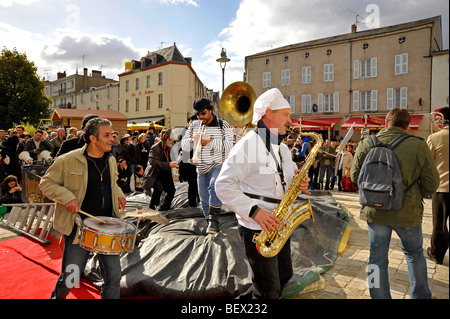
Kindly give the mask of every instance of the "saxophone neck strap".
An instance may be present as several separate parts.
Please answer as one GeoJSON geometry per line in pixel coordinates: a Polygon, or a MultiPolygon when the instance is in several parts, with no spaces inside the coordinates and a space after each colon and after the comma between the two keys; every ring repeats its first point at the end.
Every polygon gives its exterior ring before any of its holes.
{"type": "MultiPolygon", "coordinates": [[[[285,192],[286,188],[286,183],[284,177],[283,171],[280,163],[275,155],[271,146],[270,140],[264,132],[262,132],[258,128],[255,128],[255,132],[258,134],[265,144],[267,150],[272,156],[275,162],[277,167],[277,171],[280,177],[282,186],[283,188],[283,192],[285,192]]],[[[279,151],[280,160],[282,160],[280,148],[279,151]]]]}

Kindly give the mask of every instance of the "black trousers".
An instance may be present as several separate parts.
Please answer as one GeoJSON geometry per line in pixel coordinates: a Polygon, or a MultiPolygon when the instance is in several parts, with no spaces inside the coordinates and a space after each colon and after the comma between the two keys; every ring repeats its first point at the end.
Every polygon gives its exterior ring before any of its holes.
{"type": "Polygon", "coordinates": [[[431,244],[432,252],[437,261],[442,262],[447,251],[449,247],[449,234],[447,226],[447,220],[449,219],[450,199],[450,193],[437,192],[432,195],[433,229],[431,239],[431,244]]]}
{"type": "Polygon", "coordinates": [[[340,191],[342,191],[341,182],[343,178],[342,174],[343,172],[343,170],[342,169],[338,169],[337,173],[337,177],[338,189],[340,191]]]}
{"type": "Polygon", "coordinates": [[[252,292],[253,298],[262,299],[276,299],[281,298],[282,290],[291,278],[293,274],[290,243],[290,238],[285,244],[279,254],[271,258],[267,258],[261,255],[252,241],[254,234],[261,232],[257,230],[252,230],[239,225],[238,228],[240,237],[244,244],[247,257],[253,273],[252,278],[253,287],[252,292]]]}
{"type": "Polygon", "coordinates": [[[160,200],[163,190],[166,194],[166,195],[160,208],[158,209],[161,211],[165,210],[169,210],[176,191],[174,184],[173,179],[171,175],[169,176],[165,174],[160,174],[155,182],[153,186],[153,191],[149,207],[154,210],[160,204],[160,200]]]}
{"type": "Polygon", "coordinates": [[[198,207],[199,196],[197,178],[196,166],[188,163],[181,162],[179,167],[180,181],[188,181],[188,203],[190,207],[198,207]]]}

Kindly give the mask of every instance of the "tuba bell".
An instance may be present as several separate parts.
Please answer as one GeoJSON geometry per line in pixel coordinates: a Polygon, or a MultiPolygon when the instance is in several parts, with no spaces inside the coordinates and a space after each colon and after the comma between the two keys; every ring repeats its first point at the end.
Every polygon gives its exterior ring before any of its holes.
{"type": "Polygon", "coordinates": [[[248,126],[251,125],[253,114],[253,105],[257,98],[256,90],[249,84],[240,80],[229,85],[222,94],[220,104],[220,110],[223,117],[231,126],[238,127],[248,126]]]}

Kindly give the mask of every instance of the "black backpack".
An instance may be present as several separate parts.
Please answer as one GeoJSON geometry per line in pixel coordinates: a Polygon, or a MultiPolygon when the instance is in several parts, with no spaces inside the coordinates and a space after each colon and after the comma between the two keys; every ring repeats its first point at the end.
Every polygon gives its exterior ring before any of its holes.
{"type": "Polygon", "coordinates": [[[395,138],[389,144],[383,144],[379,143],[375,135],[370,135],[368,138],[371,148],[363,164],[358,178],[359,198],[359,203],[364,206],[372,207],[381,210],[397,210],[401,208],[404,195],[402,177],[399,165],[393,149],[405,139],[414,136],[404,133],[395,138]]]}

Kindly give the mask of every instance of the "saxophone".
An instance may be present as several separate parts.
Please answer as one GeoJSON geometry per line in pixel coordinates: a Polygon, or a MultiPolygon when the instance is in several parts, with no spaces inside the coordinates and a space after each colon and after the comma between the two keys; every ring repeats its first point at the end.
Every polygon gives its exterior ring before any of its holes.
{"type": "MultiPolygon", "coordinates": [[[[267,233],[263,230],[258,234],[254,234],[253,241],[256,245],[258,250],[261,255],[268,258],[277,255],[281,250],[286,242],[290,237],[292,233],[301,223],[310,218],[314,221],[314,217],[312,213],[312,208],[309,199],[307,203],[294,208],[294,203],[299,195],[302,182],[306,179],[310,167],[313,163],[323,143],[322,135],[313,132],[307,133],[301,132],[302,136],[314,137],[316,143],[308,155],[303,166],[293,179],[283,198],[273,211],[273,214],[278,217],[281,221],[277,228],[267,233]]],[[[296,129],[290,128],[289,131],[299,134],[296,129]]]]}

